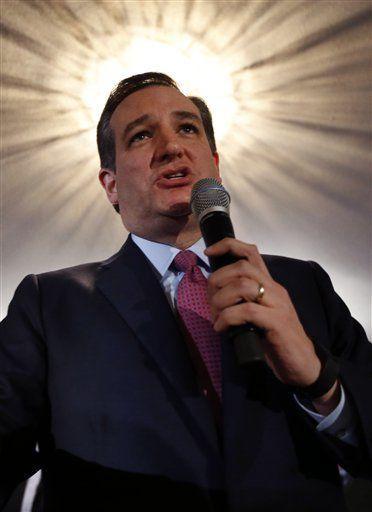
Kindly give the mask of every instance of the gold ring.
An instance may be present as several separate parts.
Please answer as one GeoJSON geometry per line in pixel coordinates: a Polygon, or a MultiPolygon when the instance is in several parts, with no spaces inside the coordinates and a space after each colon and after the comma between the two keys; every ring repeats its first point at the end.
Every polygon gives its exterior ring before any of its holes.
{"type": "Polygon", "coordinates": [[[256,294],[255,302],[259,303],[262,299],[264,295],[265,291],[265,289],[262,283],[259,283],[258,287],[257,296],[256,294]]]}

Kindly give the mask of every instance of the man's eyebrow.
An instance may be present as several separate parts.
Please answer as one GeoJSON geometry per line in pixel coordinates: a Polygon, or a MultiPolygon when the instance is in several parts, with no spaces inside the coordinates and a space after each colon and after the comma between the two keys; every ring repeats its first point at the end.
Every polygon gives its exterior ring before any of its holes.
{"type": "MultiPolygon", "coordinates": [[[[128,134],[136,127],[151,119],[151,117],[149,114],[145,114],[132,121],[124,128],[122,136],[124,140],[128,134]]],[[[171,115],[181,120],[184,119],[191,119],[199,122],[200,124],[202,121],[198,115],[190,111],[182,110],[177,111],[173,111],[171,115]]]]}
{"type": "Polygon", "coordinates": [[[130,131],[131,131],[137,126],[144,123],[144,122],[149,120],[150,119],[150,115],[149,114],[145,114],[137,118],[129,123],[128,124],[124,129],[123,132],[123,138],[124,140],[130,131]]]}
{"type": "Polygon", "coordinates": [[[200,116],[190,111],[182,110],[178,110],[180,111],[173,111],[171,114],[179,119],[191,119],[197,121],[201,123],[202,122],[200,116]]]}

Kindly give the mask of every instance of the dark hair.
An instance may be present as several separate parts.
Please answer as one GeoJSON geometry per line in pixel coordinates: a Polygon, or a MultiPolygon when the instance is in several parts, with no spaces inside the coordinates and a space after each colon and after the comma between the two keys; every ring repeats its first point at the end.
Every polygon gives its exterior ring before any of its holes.
{"type": "MultiPolygon", "coordinates": [[[[111,92],[106,103],[97,126],[97,142],[100,159],[101,167],[115,171],[115,144],[114,135],[110,125],[112,115],[117,107],[126,97],[135,92],[146,87],[153,86],[161,86],[172,87],[181,92],[178,86],[174,80],[165,74],[156,72],[141,73],[122,80],[118,84],[111,92]]],[[[216,146],[211,114],[207,105],[201,98],[193,96],[187,97],[195,104],[200,113],[204,128],[212,153],[216,153],[216,146]]],[[[118,205],[114,205],[115,210],[119,211],[118,205]]]]}

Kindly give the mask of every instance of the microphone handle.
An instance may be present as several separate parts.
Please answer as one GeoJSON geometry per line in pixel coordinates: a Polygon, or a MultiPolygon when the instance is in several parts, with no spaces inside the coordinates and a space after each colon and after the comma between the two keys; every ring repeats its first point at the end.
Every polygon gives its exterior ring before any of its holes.
{"type": "MultiPolygon", "coordinates": [[[[265,358],[260,339],[261,337],[261,330],[249,322],[239,326],[233,326],[228,329],[227,336],[233,343],[239,367],[254,363],[265,362],[265,358]]],[[[228,214],[222,211],[212,211],[204,216],[200,222],[200,227],[206,246],[208,247],[226,237],[235,238],[235,236],[231,220],[228,214]]],[[[234,263],[240,259],[232,254],[228,253],[218,257],[210,257],[209,260],[212,272],[224,266],[234,263]]]]}

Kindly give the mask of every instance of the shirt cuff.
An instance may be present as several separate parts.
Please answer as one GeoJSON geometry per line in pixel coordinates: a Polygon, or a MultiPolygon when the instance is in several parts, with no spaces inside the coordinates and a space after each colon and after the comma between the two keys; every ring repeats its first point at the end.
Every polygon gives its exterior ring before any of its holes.
{"type": "Polygon", "coordinates": [[[295,394],[294,398],[298,405],[310,416],[317,422],[316,431],[330,434],[345,442],[356,446],[358,444],[356,438],[354,431],[355,431],[355,420],[349,401],[346,399],[344,390],[341,384],[341,395],[340,400],[337,406],[329,415],[325,416],[314,411],[302,404],[295,394]]]}

